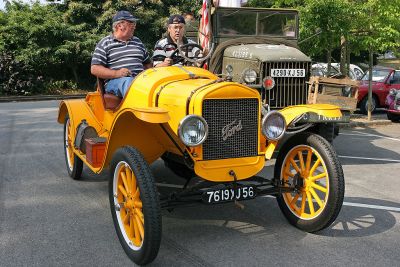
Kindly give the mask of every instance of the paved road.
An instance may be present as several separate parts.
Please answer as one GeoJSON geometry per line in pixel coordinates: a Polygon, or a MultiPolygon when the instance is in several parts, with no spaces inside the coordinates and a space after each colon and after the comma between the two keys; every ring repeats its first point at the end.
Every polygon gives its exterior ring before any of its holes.
{"type": "MultiPolygon", "coordinates": [[[[159,254],[152,266],[393,266],[398,266],[400,259],[400,180],[400,123],[375,128],[363,129],[346,129],[334,142],[345,172],[346,182],[345,203],[337,220],[332,226],[318,234],[305,233],[289,225],[281,213],[274,198],[266,197],[246,202],[244,211],[230,203],[216,206],[200,206],[179,209],[163,215],[163,235],[159,254]]],[[[73,181],[67,176],[62,145],[62,126],[56,123],[58,101],[43,101],[45,102],[0,103],[0,266],[133,266],[125,255],[117,239],[110,215],[107,192],[107,174],[96,176],[85,170],[83,181],[73,181]]],[[[151,167],[159,182],[177,185],[180,181],[164,168],[162,162],[156,162],[151,167]]],[[[272,173],[272,162],[263,169],[264,174],[272,173]]]]}

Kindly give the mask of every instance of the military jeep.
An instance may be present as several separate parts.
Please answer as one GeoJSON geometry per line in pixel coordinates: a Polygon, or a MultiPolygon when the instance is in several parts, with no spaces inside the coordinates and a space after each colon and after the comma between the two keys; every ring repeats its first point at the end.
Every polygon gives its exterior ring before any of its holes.
{"type": "Polygon", "coordinates": [[[262,96],[263,103],[268,104],[270,108],[283,108],[287,106],[307,103],[307,82],[309,78],[311,63],[311,59],[299,50],[297,44],[299,32],[299,19],[297,10],[283,9],[249,8],[233,8],[217,7],[211,17],[213,39],[215,49],[210,61],[209,70],[214,73],[230,74],[233,80],[259,90],[262,96]]]}
{"type": "MultiPolygon", "coordinates": [[[[211,55],[208,65],[208,69],[215,74],[225,76],[230,76],[232,80],[258,90],[261,96],[263,108],[271,109],[281,109],[288,106],[308,103],[308,86],[311,70],[311,59],[299,50],[298,44],[299,28],[298,10],[288,9],[256,8],[238,8],[218,7],[210,10],[212,35],[211,42],[211,55]]],[[[321,135],[331,142],[338,135],[339,129],[335,122],[328,122],[316,125],[310,130],[321,135]]],[[[187,27],[187,36],[193,40],[197,40],[197,33],[200,37],[202,33],[196,23],[189,23],[187,27]]],[[[344,113],[348,118],[350,113],[344,113]]]]}

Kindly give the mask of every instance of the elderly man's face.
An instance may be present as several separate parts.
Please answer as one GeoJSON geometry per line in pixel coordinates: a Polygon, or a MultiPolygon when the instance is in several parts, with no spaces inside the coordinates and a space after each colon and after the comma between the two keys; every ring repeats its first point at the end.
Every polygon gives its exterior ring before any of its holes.
{"type": "Polygon", "coordinates": [[[168,31],[171,38],[177,42],[178,40],[181,41],[185,31],[185,25],[182,23],[178,23],[180,24],[170,24],[168,27],[168,31]]]}
{"type": "Polygon", "coordinates": [[[129,38],[133,36],[135,28],[136,28],[136,22],[126,21],[122,21],[122,22],[118,24],[118,26],[119,30],[124,37],[129,38]]]}

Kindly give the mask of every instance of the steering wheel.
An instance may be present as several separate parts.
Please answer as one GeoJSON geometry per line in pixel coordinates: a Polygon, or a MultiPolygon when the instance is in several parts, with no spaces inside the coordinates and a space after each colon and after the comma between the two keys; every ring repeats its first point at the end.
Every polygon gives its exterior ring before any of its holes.
{"type": "Polygon", "coordinates": [[[181,44],[183,45],[178,44],[178,46],[172,53],[169,58],[173,59],[172,65],[176,64],[182,61],[190,62],[196,64],[196,65],[200,65],[211,56],[214,47],[213,43],[212,47],[209,52],[206,56],[201,56],[193,55],[189,57],[189,49],[190,47],[192,51],[194,49],[192,48],[197,48],[201,51],[203,51],[203,47],[201,45],[194,43],[189,43],[185,44],[181,44]],[[185,52],[183,51],[185,48],[185,52]]]}

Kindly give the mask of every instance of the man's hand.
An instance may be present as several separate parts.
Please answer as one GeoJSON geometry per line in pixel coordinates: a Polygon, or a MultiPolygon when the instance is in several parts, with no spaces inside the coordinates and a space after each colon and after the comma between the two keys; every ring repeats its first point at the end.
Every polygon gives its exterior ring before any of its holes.
{"type": "Polygon", "coordinates": [[[160,63],[155,66],[156,67],[161,67],[168,66],[172,65],[173,60],[170,58],[166,57],[163,62],[160,63]]]}
{"type": "Polygon", "coordinates": [[[130,70],[126,68],[122,68],[118,70],[116,70],[115,74],[115,78],[119,78],[124,77],[131,76],[131,74],[132,74],[130,70]]]}

